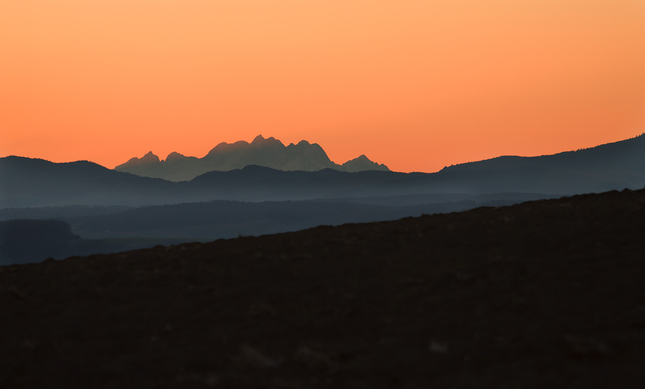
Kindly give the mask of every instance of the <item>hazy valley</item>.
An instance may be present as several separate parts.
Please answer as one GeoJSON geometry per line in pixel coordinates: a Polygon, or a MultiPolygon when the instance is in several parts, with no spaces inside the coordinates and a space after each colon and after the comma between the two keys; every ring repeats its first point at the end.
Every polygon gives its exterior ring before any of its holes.
{"type": "MultiPolygon", "coordinates": [[[[645,135],[631,139],[583,150],[538,157],[504,157],[447,167],[437,173],[400,173],[387,170],[369,170],[350,172],[329,168],[313,171],[289,171],[254,165],[226,171],[210,171],[187,181],[176,182],[107,169],[91,162],[52,163],[44,160],[10,157],[0,159],[0,221],[24,219],[39,220],[57,219],[66,223],[71,233],[82,240],[66,238],[65,250],[54,248],[48,256],[45,242],[42,251],[27,253],[37,232],[24,232],[22,240],[3,232],[3,251],[12,243],[11,254],[3,255],[3,263],[42,261],[47,257],[62,258],[71,255],[112,252],[155,245],[287,232],[324,225],[392,220],[425,214],[456,212],[483,206],[511,205],[525,201],[615,190],[644,188],[645,181],[645,135]],[[27,250],[23,255],[17,247],[27,250]]],[[[240,151],[254,162],[267,165],[266,152],[276,147],[283,151],[289,149],[276,140],[258,137],[251,143],[217,146],[218,154],[229,149],[240,151]]],[[[302,141],[299,146],[318,150],[327,158],[320,147],[302,141]]],[[[149,166],[169,167],[158,161],[149,166]]],[[[300,161],[314,163],[317,157],[300,161]]]]}

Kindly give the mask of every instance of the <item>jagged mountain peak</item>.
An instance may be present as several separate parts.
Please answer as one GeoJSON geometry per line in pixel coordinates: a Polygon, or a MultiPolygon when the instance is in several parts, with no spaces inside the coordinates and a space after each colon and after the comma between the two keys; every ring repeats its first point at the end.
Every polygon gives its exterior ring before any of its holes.
{"type": "Polygon", "coordinates": [[[282,144],[283,143],[273,137],[265,138],[264,138],[261,133],[252,140],[251,144],[255,144],[260,145],[265,144],[278,143],[282,144]]]}
{"type": "Polygon", "coordinates": [[[555,168],[559,169],[565,167],[574,170],[586,170],[592,167],[607,170],[624,170],[645,171],[645,133],[632,138],[573,151],[567,151],[549,155],[527,157],[510,155],[496,157],[484,160],[464,163],[445,167],[441,171],[467,171],[526,168],[530,167],[555,168]]]}
{"type": "Polygon", "coordinates": [[[141,161],[159,161],[159,157],[156,155],[151,151],[150,151],[144,155],[141,159],[141,161]]]}
{"type": "Polygon", "coordinates": [[[250,145],[254,147],[274,147],[283,148],[285,147],[283,143],[279,140],[273,137],[265,138],[261,135],[261,134],[254,138],[250,145]]]}
{"type": "Polygon", "coordinates": [[[156,155],[151,151],[150,151],[140,158],[136,157],[134,157],[129,160],[124,164],[119,166],[129,165],[127,166],[138,166],[159,163],[160,161],[159,157],[156,155]]]}
{"type": "Polygon", "coordinates": [[[185,181],[210,171],[226,171],[240,169],[250,165],[255,165],[288,171],[316,171],[324,169],[333,169],[341,171],[384,170],[390,170],[384,165],[376,164],[363,155],[355,160],[349,161],[342,165],[337,164],[330,160],[323,148],[318,144],[302,140],[296,144],[291,143],[287,147],[279,140],[273,137],[264,138],[260,133],[250,143],[246,141],[239,141],[232,143],[221,142],[207,153],[203,158],[188,157],[176,152],[170,153],[164,162],[150,152],[141,158],[134,158],[123,164],[116,167],[115,170],[149,177],[162,178],[173,181],[185,181]]]}
{"type": "Polygon", "coordinates": [[[165,161],[174,161],[183,159],[187,157],[180,153],[176,152],[172,152],[167,156],[165,161]]]}
{"type": "Polygon", "coordinates": [[[368,170],[374,170],[389,171],[386,165],[377,163],[372,161],[366,156],[362,153],[360,156],[344,163],[342,166],[346,172],[356,172],[368,170]]]}

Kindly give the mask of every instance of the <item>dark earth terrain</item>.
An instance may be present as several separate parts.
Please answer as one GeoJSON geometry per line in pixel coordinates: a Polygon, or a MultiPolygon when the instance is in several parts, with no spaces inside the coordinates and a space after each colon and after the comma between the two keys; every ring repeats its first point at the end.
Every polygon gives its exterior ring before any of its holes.
{"type": "Polygon", "coordinates": [[[392,221],[317,228],[290,233],[189,244],[31,264],[0,267],[0,388],[164,388],[218,387],[225,388],[388,388],[480,387],[645,388],[645,190],[586,195],[392,221]]]}

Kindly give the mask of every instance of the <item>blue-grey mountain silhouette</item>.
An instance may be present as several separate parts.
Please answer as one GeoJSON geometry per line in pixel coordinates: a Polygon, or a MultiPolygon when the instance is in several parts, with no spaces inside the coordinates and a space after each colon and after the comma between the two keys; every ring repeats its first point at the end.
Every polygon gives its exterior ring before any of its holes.
{"type": "MultiPolygon", "coordinates": [[[[328,168],[316,171],[286,171],[253,165],[230,171],[210,171],[189,181],[175,182],[111,170],[87,161],[61,163],[18,157],[0,158],[0,220],[29,219],[57,219],[67,222],[82,239],[60,239],[62,247],[51,242],[39,245],[52,249],[23,256],[32,260],[42,260],[44,255],[58,257],[68,254],[111,252],[117,249],[143,247],[161,242],[229,238],[238,234],[255,235],[297,230],[322,224],[335,225],[344,223],[396,219],[401,217],[463,210],[486,205],[496,206],[582,193],[641,188],[645,185],[645,136],[578,151],[539,157],[503,157],[448,167],[436,173],[400,173],[388,171],[368,171],[346,172],[328,168]]],[[[343,165],[347,171],[359,170],[362,163],[372,163],[362,156],[343,165]]],[[[162,163],[150,153],[137,161],[144,163],[162,163]]],[[[190,161],[190,157],[172,154],[167,160],[190,161]]],[[[216,155],[241,146],[221,145],[216,155]]],[[[34,224],[32,230],[39,231],[40,226],[34,224]]],[[[28,244],[23,247],[27,251],[31,250],[28,244]]]]}
{"type": "MultiPolygon", "coordinates": [[[[402,173],[387,171],[363,171],[351,173],[327,168],[319,171],[285,171],[252,165],[236,170],[207,172],[190,181],[172,182],[163,179],[143,177],[108,169],[90,162],[54,163],[42,160],[11,156],[0,159],[0,208],[78,205],[157,205],[218,200],[259,201],[271,201],[417,195],[424,194],[451,194],[458,193],[476,195],[507,193],[539,193],[559,196],[615,190],[644,188],[645,184],[645,135],[636,138],[583,150],[539,157],[505,157],[449,167],[435,173],[402,173]]],[[[234,149],[240,145],[221,146],[234,149]]]]}
{"type": "Polygon", "coordinates": [[[319,171],[327,168],[342,171],[352,172],[372,170],[388,171],[387,166],[373,162],[364,155],[340,165],[331,161],[323,149],[316,143],[311,144],[304,140],[296,144],[285,145],[280,141],[272,137],[266,139],[259,135],[250,143],[242,140],[231,144],[223,142],[218,145],[202,158],[188,157],[176,152],[170,153],[164,161],[150,151],[141,158],[134,157],[125,163],[116,167],[115,170],[147,177],[160,178],[172,181],[188,181],[202,174],[212,171],[229,171],[243,168],[250,165],[255,165],[285,171],[319,171]]]}

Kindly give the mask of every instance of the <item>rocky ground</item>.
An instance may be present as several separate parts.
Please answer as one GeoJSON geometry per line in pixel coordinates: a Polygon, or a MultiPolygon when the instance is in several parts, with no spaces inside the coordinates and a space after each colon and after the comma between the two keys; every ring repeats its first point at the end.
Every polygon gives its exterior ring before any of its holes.
{"type": "Polygon", "coordinates": [[[579,196],[387,222],[315,228],[298,232],[165,247],[0,268],[0,387],[21,388],[221,387],[226,388],[366,388],[556,387],[613,388],[645,387],[645,190],[579,196]]]}

